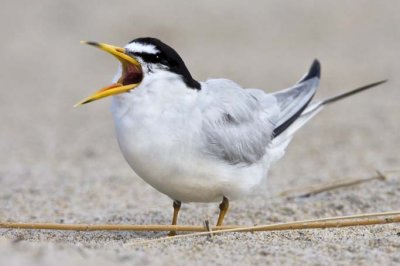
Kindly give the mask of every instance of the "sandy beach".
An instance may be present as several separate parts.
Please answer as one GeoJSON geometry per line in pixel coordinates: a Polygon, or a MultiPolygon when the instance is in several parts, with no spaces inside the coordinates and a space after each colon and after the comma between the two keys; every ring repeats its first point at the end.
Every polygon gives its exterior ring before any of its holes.
{"type": "MultiPolygon", "coordinates": [[[[43,1],[39,2],[4,0],[0,12],[0,82],[0,221],[27,222],[141,224],[169,224],[172,213],[172,200],[152,188],[134,174],[119,151],[107,99],[78,108],[72,108],[74,103],[110,82],[115,73],[117,64],[114,59],[94,49],[79,44],[79,40],[93,40],[122,46],[133,38],[148,36],[160,38],[179,52],[194,77],[199,80],[222,77],[231,79],[245,87],[258,88],[271,92],[291,86],[305,73],[315,57],[322,63],[322,79],[316,99],[322,99],[378,80],[390,79],[386,84],[331,106],[316,117],[296,135],[283,159],[274,166],[262,186],[250,197],[231,202],[226,224],[255,225],[372,212],[398,210],[400,205],[400,173],[388,170],[400,170],[400,59],[400,1],[286,1],[282,3],[259,1],[248,2],[216,1],[187,2],[110,1],[43,1]],[[355,186],[328,191],[314,196],[289,198],[278,195],[282,191],[312,185],[320,185],[346,178],[360,178],[374,176],[377,169],[388,175],[386,181],[376,180],[355,186]]],[[[164,236],[166,233],[40,231],[0,229],[0,264],[5,265],[250,265],[325,265],[340,264],[396,265],[400,263],[400,226],[393,225],[316,230],[223,234],[210,239],[203,237],[182,239],[145,245],[126,246],[127,243],[164,236]]],[[[218,204],[183,204],[179,224],[200,225],[206,219],[217,220],[218,204]]]]}

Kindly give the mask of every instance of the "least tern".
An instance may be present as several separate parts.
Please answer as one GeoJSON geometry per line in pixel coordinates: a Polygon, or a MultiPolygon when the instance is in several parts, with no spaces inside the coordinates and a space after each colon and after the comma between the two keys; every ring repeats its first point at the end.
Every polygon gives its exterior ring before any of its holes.
{"type": "Polygon", "coordinates": [[[203,82],[195,81],[179,55],[174,49],[155,38],[136,38],[123,48],[97,42],[84,42],[114,55],[121,63],[112,84],[96,92],[75,105],[80,105],[109,96],[113,96],[111,110],[115,124],[118,142],[125,159],[138,176],[159,191],[169,196],[173,201],[174,210],[172,224],[176,224],[181,202],[212,202],[222,200],[217,226],[221,226],[229,206],[229,200],[237,199],[250,194],[266,176],[271,165],[282,157],[295,132],[299,129],[327,105],[354,94],[381,84],[387,81],[375,82],[334,97],[319,101],[311,102],[320,81],[320,63],[316,59],[312,64],[310,69],[293,87],[270,94],[258,89],[245,89],[229,79],[211,79],[203,82]]]}

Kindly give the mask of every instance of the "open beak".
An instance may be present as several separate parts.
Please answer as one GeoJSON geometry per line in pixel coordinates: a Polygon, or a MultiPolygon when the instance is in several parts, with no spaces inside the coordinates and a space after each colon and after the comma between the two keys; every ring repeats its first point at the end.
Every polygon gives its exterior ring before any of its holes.
{"type": "Polygon", "coordinates": [[[127,55],[125,50],[126,49],[102,43],[90,42],[83,41],[80,43],[91,45],[96,47],[111,54],[115,57],[121,62],[122,66],[122,74],[118,81],[115,83],[105,87],[94,93],[88,97],[77,103],[73,106],[75,107],[97,100],[106,97],[118,94],[127,92],[139,86],[143,78],[143,74],[141,66],[139,62],[133,57],[127,55]]]}

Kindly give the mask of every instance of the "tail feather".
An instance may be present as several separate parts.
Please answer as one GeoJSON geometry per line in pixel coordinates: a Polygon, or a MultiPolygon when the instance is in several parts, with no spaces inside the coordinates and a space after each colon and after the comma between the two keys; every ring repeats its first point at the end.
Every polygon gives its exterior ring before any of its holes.
{"type": "Polygon", "coordinates": [[[377,86],[387,82],[389,80],[383,80],[381,81],[380,81],[368,84],[358,88],[354,89],[350,91],[333,97],[326,99],[321,102],[322,105],[326,105],[337,101],[348,97],[363,91],[377,86]]]}
{"type": "Polygon", "coordinates": [[[325,106],[348,97],[354,95],[358,93],[377,86],[387,82],[387,80],[384,80],[372,83],[371,83],[342,94],[337,95],[333,97],[317,102],[307,106],[297,119],[284,131],[277,137],[272,140],[271,145],[281,145],[286,147],[296,131],[298,130],[305,124],[325,107],[325,106]]]}

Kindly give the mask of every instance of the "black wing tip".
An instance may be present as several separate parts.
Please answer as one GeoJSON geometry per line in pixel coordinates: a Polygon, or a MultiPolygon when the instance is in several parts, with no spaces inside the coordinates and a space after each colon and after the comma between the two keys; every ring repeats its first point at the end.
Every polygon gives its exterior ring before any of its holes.
{"type": "Polygon", "coordinates": [[[313,63],[312,63],[310,68],[308,72],[300,81],[301,82],[303,82],[309,80],[313,78],[316,78],[320,79],[321,73],[321,67],[320,63],[318,59],[314,59],[313,63]]]}

